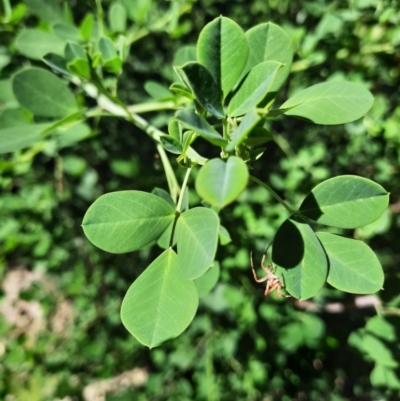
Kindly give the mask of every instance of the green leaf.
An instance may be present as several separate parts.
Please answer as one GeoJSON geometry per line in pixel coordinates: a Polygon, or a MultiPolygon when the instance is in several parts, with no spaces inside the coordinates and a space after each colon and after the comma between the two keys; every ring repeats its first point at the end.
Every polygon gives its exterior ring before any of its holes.
{"type": "Polygon", "coordinates": [[[221,91],[215,82],[209,71],[202,65],[196,62],[190,62],[181,67],[175,67],[175,70],[184,83],[188,86],[199,103],[203,108],[218,118],[224,118],[224,113],[221,102],[221,91]]]}
{"type": "Polygon", "coordinates": [[[173,66],[182,66],[187,63],[190,62],[197,61],[197,49],[195,45],[187,45],[179,48],[175,54],[173,60],[173,66]]]}
{"type": "Polygon", "coordinates": [[[173,98],[175,96],[174,95],[169,89],[155,81],[150,80],[145,82],[144,88],[147,93],[152,97],[157,100],[161,101],[173,98]]]}
{"type": "Polygon", "coordinates": [[[14,75],[12,84],[14,93],[21,106],[27,109],[37,116],[50,117],[63,117],[73,113],[77,110],[77,105],[73,95],[64,82],[53,74],[45,70],[37,68],[29,68],[18,72],[14,75]]]}
{"type": "Polygon", "coordinates": [[[173,83],[169,88],[169,90],[173,92],[175,94],[179,94],[177,95],[183,96],[191,100],[194,100],[194,97],[192,93],[187,87],[186,85],[179,83],[173,83]]]}
{"type": "Polygon", "coordinates": [[[344,124],[358,119],[365,115],[368,110],[372,107],[373,102],[373,98],[370,92],[362,85],[346,81],[335,81],[318,84],[296,93],[283,104],[279,109],[286,109],[285,114],[291,116],[295,116],[305,118],[317,124],[333,125],[334,124],[344,124]]]}
{"type": "Polygon", "coordinates": [[[173,207],[158,196],[144,192],[138,191],[120,191],[103,195],[99,198],[90,206],[85,215],[82,224],[84,232],[88,238],[93,244],[106,251],[114,253],[122,253],[135,251],[148,245],[160,236],[174,219],[175,211],[173,207]]]}
{"type": "Polygon", "coordinates": [[[394,368],[398,367],[399,365],[397,357],[393,353],[391,347],[386,343],[381,340],[370,334],[365,334],[363,337],[363,346],[365,350],[368,354],[371,359],[384,366],[394,368]]]}
{"type": "Polygon", "coordinates": [[[341,228],[346,228],[350,229],[364,226],[378,219],[383,213],[388,206],[389,200],[389,195],[382,186],[370,180],[357,176],[345,175],[329,179],[316,186],[305,199],[300,208],[301,213],[311,219],[321,224],[341,228]]]}
{"type": "Polygon", "coordinates": [[[50,33],[37,29],[23,29],[17,37],[15,43],[16,47],[19,52],[27,57],[34,59],[39,60],[48,53],[52,52],[59,55],[63,55],[64,53],[65,41],[50,33]]]}
{"type": "Polygon", "coordinates": [[[11,152],[22,149],[28,147],[44,138],[42,135],[51,124],[30,124],[32,125],[17,126],[8,128],[0,129],[0,154],[11,152]]]}
{"type": "Polygon", "coordinates": [[[83,78],[89,79],[91,74],[90,71],[90,67],[87,55],[83,47],[75,43],[68,43],[65,48],[65,58],[67,61],[67,67],[70,71],[78,76],[85,77],[83,78]]]}
{"type": "Polygon", "coordinates": [[[246,64],[248,53],[248,45],[243,31],[240,26],[230,19],[225,17],[218,17],[204,27],[200,34],[197,45],[197,57],[200,63],[204,65],[211,74],[218,86],[221,89],[224,99],[238,80],[246,64]]]}
{"type": "Polygon", "coordinates": [[[282,64],[272,61],[266,61],[254,67],[246,77],[243,83],[230,101],[228,109],[228,116],[239,116],[244,114],[258,105],[266,96],[272,86],[278,70],[282,67],[282,64]]]}
{"type": "Polygon", "coordinates": [[[385,317],[377,315],[369,319],[365,327],[365,331],[378,337],[388,342],[397,343],[397,332],[399,329],[400,324],[400,320],[398,316],[389,316],[385,317]]]}
{"type": "Polygon", "coordinates": [[[102,55],[102,62],[103,68],[112,73],[117,73],[121,70],[122,66],[122,60],[118,56],[116,50],[112,41],[106,37],[102,37],[99,42],[99,49],[102,55]]]}
{"type": "Polygon", "coordinates": [[[219,240],[221,245],[224,246],[231,242],[232,242],[232,240],[229,233],[226,228],[221,225],[220,224],[219,231],[219,240]]]}
{"type": "Polygon", "coordinates": [[[92,35],[94,24],[94,15],[91,13],[87,13],[81,23],[79,28],[80,36],[81,36],[83,40],[88,41],[90,40],[92,35]]]}
{"type": "Polygon", "coordinates": [[[302,300],[310,298],[317,294],[325,283],[328,271],[328,262],[324,251],[316,235],[309,225],[293,218],[288,218],[280,227],[274,239],[272,258],[273,263],[278,267],[277,273],[282,275],[285,288],[293,297],[302,300]]]}
{"type": "Polygon", "coordinates": [[[127,17],[127,12],[125,7],[121,4],[117,2],[113,2],[109,8],[108,13],[108,17],[110,28],[112,32],[123,33],[126,31],[127,17]]]}
{"type": "Polygon", "coordinates": [[[183,127],[194,131],[199,134],[205,139],[211,143],[217,146],[225,147],[227,144],[227,142],[205,119],[191,110],[179,110],[175,115],[175,119],[181,123],[183,127]]]}
{"type": "Polygon", "coordinates": [[[191,322],[196,312],[198,305],[198,294],[195,284],[191,281],[184,278],[179,272],[180,262],[175,252],[171,249],[167,249],[148,267],[130,287],[122,303],[121,310],[121,320],[129,332],[140,342],[150,348],[154,347],[181,334],[191,322]]]}
{"type": "Polygon", "coordinates": [[[204,296],[212,290],[217,283],[219,278],[220,272],[220,266],[218,262],[214,261],[213,265],[200,277],[195,280],[194,282],[198,290],[200,297],[204,296]]]}
{"type": "Polygon", "coordinates": [[[393,390],[400,390],[400,381],[396,371],[386,366],[377,363],[372,371],[370,375],[370,380],[373,387],[384,387],[393,390]]]}
{"type": "Polygon", "coordinates": [[[59,23],[54,25],[53,26],[53,32],[60,38],[66,41],[77,42],[81,42],[82,40],[79,29],[73,25],[63,23],[59,23]]]}
{"type": "Polygon", "coordinates": [[[160,141],[162,146],[168,151],[175,154],[181,154],[183,149],[181,143],[173,137],[169,135],[160,135],[160,141]]]}
{"type": "Polygon", "coordinates": [[[212,264],[214,260],[216,252],[218,240],[219,222],[218,216],[213,210],[203,207],[196,207],[181,214],[177,223],[176,234],[178,254],[180,262],[180,269],[183,276],[189,279],[194,279],[200,277],[212,264]]]}
{"type": "Polygon", "coordinates": [[[248,112],[243,118],[239,126],[234,133],[232,139],[229,143],[225,150],[226,152],[230,152],[234,150],[236,146],[237,146],[241,143],[246,140],[248,136],[251,132],[257,125],[260,122],[261,118],[254,109],[248,112]]]}
{"type": "Polygon", "coordinates": [[[59,22],[61,23],[65,21],[62,9],[59,4],[56,0],[24,0],[30,11],[41,20],[46,22],[52,24],[59,22]]]}
{"type": "Polygon", "coordinates": [[[232,202],[237,198],[247,185],[249,175],[247,166],[243,160],[236,156],[230,156],[226,162],[218,158],[210,160],[201,168],[196,180],[196,190],[201,198],[212,205],[221,208],[232,202]]]}
{"type": "Polygon", "coordinates": [[[251,131],[247,138],[246,143],[250,146],[258,146],[265,143],[270,141],[274,139],[273,138],[270,132],[266,129],[262,127],[256,127],[255,129],[251,130],[251,131]]]}
{"type": "Polygon", "coordinates": [[[25,126],[33,123],[32,114],[23,109],[19,108],[17,109],[5,109],[2,111],[0,111],[0,125],[1,129],[9,128],[14,127],[21,126],[25,126]]]}
{"type": "Polygon", "coordinates": [[[176,205],[175,204],[169,193],[163,189],[158,187],[155,187],[152,191],[151,193],[157,196],[158,196],[166,201],[167,201],[174,209],[176,205]]]}
{"type": "Polygon", "coordinates": [[[57,129],[55,137],[57,144],[58,149],[74,145],[78,142],[87,138],[91,135],[91,130],[90,126],[83,122],[76,122],[75,124],[64,126],[57,129]]]}
{"type": "Polygon", "coordinates": [[[170,121],[168,125],[168,131],[169,135],[175,139],[179,142],[182,143],[183,138],[182,136],[182,132],[180,124],[174,119],[170,121]]]}
{"type": "Polygon", "coordinates": [[[384,278],[382,267],[378,259],[370,247],[361,241],[325,232],[316,233],[328,257],[329,263],[329,272],[327,280],[328,283],[342,291],[358,294],[369,294],[374,293],[382,289],[384,278]]]}
{"type": "Polygon", "coordinates": [[[56,54],[52,53],[47,53],[47,54],[43,56],[42,61],[47,65],[53,70],[56,72],[60,73],[67,76],[73,76],[73,74],[69,71],[68,70],[66,60],[62,57],[56,54]]]}
{"type": "Polygon", "coordinates": [[[290,72],[293,55],[291,41],[285,31],[275,24],[268,22],[256,26],[247,31],[245,35],[248,42],[249,49],[249,53],[246,66],[243,73],[246,74],[252,69],[259,64],[266,61],[275,61],[284,65],[279,71],[270,89],[271,92],[276,92],[285,81],[290,72]]]}

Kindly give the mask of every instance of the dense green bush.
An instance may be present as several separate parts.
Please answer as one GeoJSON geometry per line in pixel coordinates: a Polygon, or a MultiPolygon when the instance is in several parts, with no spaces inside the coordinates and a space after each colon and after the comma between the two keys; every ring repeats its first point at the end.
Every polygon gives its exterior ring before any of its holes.
{"type": "MultiPolygon", "coordinates": [[[[28,0],[2,3],[0,49],[0,148],[4,154],[0,162],[0,245],[4,280],[1,306],[0,395],[7,400],[93,399],[93,389],[108,389],[107,400],[155,399],[182,400],[268,399],[285,400],[350,400],[397,399],[400,386],[398,367],[398,218],[399,113],[397,104],[399,77],[400,9],[396,1],[272,1],[173,1],[67,2],[28,0]],[[346,294],[326,284],[309,302],[271,296],[263,298],[263,287],[254,285],[249,258],[251,249],[257,261],[288,215],[265,188],[250,184],[235,203],[220,211],[220,218],[231,238],[224,236],[216,256],[218,284],[200,299],[199,309],[188,329],[179,337],[152,350],[143,347],[122,326],[119,315],[122,300],[130,285],[162,251],[156,245],[128,254],[109,254],[89,244],[80,225],[89,206],[104,193],[125,190],[151,191],[157,187],[177,195],[174,178],[165,179],[165,151],[153,141],[166,129],[175,112],[189,103],[166,89],[177,79],[171,67],[190,56],[191,49],[204,26],[222,14],[238,22],[245,30],[270,20],[282,26],[293,44],[294,58],[288,83],[278,93],[276,108],[299,90],[324,81],[339,82],[344,78],[369,88],[376,100],[364,119],[336,126],[322,126],[282,116],[268,122],[268,130],[273,136],[260,160],[253,164],[252,175],[267,183],[289,204],[298,207],[311,189],[324,180],[341,175],[357,175],[379,182],[391,195],[391,206],[378,220],[364,227],[331,231],[361,240],[375,251],[385,271],[384,290],[369,298],[346,294]],[[55,93],[41,104],[35,100],[35,85],[45,87],[53,78],[55,93]],[[126,118],[126,104],[134,114],[134,126],[126,118]]],[[[187,160],[168,156],[178,182],[183,182],[187,160]]],[[[194,189],[198,167],[194,167],[187,192],[190,206],[200,205],[200,198],[194,189]]],[[[201,139],[194,146],[201,156],[218,157],[220,151],[201,139]]],[[[294,247],[290,240],[282,249],[289,254],[294,247]]]]}

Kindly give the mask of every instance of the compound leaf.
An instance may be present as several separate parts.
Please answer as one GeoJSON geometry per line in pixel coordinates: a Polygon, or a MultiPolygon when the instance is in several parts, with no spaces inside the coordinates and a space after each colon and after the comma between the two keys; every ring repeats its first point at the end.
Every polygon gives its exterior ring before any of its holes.
{"type": "Polygon", "coordinates": [[[218,216],[213,210],[203,207],[196,207],[183,213],[178,220],[176,232],[178,255],[179,255],[181,272],[183,276],[189,279],[194,279],[200,277],[213,263],[217,247],[219,228],[219,220],[218,216]]]}
{"type": "Polygon", "coordinates": [[[359,294],[369,294],[374,293],[382,289],[384,278],[382,267],[377,257],[368,245],[358,240],[320,231],[317,235],[328,257],[329,263],[329,273],[327,279],[328,283],[342,291],[359,294]]]}
{"type": "Polygon", "coordinates": [[[135,251],[148,245],[159,237],[167,228],[174,218],[175,212],[173,207],[163,199],[158,196],[149,193],[138,191],[120,191],[103,195],[99,198],[90,206],[85,215],[82,224],[84,232],[88,238],[93,244],[106,251],[114,253],[122,253],[135,251]]]}
{"type": "Polygon", "coordinates": [[[283,112],[287,115],[305,118],[317,124],[331,125],[347,123],[361,118],[372,107],[373,101],[373,97],[369,91],[362,85],[346,81],[340,81],[338,82],[329,82],[317,84],[299,92],[290,98],[282,105],[280,109],[288,109],[283,112]]]}
{"type": "Polygon", "coordinates": [[[201,168],[196,180],[196,189],[201,198],[212,205],[221,208],[234,201],[246,187],[249,176],[248,169],[244,161],[240,158],[236,156],[230,156],[226,162],[218,158],[210,160],[201,168]]]}
{"type": "Polygon", "coordinates": [[[175,67],[175,70],[181,79],[191,90],[196,99],[203,108],[218,118],[222,118],[224,114],[221,101],[221,91],[209,71],[202,65],[196,62],[190,62],[181,67],[175,67]]]}
{"type": "Polygon", "coordinates": [[[50,117],[64,117],[74,113],[77,109],[77,105],[73,94],[62,80],[46,70],[38,68],[28,68],[16,73],[13,78],[12,85],[14,94],[21,106],[27,109],[37,116],[50,117]]]}
{"type": "Polygon", "coordinates": [[[121,320],[129,332],[141,343],[151,348],[159,345],[165,341],[176,337],[184,331],[193,319],[198,306],[198,294],[197,289],[193,281],[187,280],[180,274],[179,267],[180,262],[178,257],[172,249],[167,249],[151,264],[129,288],[122,303],[121,310],[121,320]]]}
{"type": "Polygon", "coordinates": [[[248,47],[245,35],[240,26],[230,19],[225,17],[218,17],[205,26],[201,32],[199,38],[197,45],[197,57],[200,63],[204,65],[211,74],[218,86],[221,89],[224,99],[236,83],[242,72],[247,60],[248,51],[248,47]]]}
{"type": "Polygon", "coordinates": [[[328,263],[326,255],[316,235],[309,225],[293,218],[288,218],[280,227],[274,239],[272,258],[273,263],[278,267],[277,271],[277,275],[281,274],[283,277],[283,283],[287,291],[294,297],[303,300],[315,296],[325,283],[328,271],[328,263]]]}
{"type": "Polygon", "coordinates": [[[321,224],[335,227],[352,229],[364,226],[371,223],[379,218],[387,208],[389,201],[389,195],[382,186],[370,180],[358,176],[344,175],[329,179],[316,186],[305,199],[300,208],[301,213],[311,219],[321,224]]]}

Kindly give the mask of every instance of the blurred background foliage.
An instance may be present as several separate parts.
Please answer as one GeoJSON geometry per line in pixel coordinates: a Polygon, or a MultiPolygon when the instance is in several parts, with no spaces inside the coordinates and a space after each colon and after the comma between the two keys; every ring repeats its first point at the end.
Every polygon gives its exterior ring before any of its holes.
{"type": "MultiPolygon", "coordinates": [[[[129,53],[118,80],[119,96],[129,104],[142,103],[150,98],[144,87],[147,80],[169,85],[174,78],[171,66],[177,50],[185,45],[193,45],[203,25],[221,14],[237,21],[245,30],[267,20],[281,25],[292,39],[295,56],[291,77],[279,96],[283,101],[293,91],[327,80],[346,79],[366,84],[375,96],[374,107],[363,120],[341,126],[326,127],[286,118],[275,120],[270,128],[275,138],[254,168],[259,179],[269,180],[277,192],[297,206],[315,183],[340,174],[355,174],[376,180],[391,193],[391,207],[379,221],[349,234],[370,243],[385,268],[385,289],[375,296],[359,297],[326,287],[312,301],[299,302],[289,299],[263,298],[263,287],[254,284],[249,265],[249,254],[252,249],[258,261],[287,213],[273,201],[267,191],[251,184],[234,205],[222,211],[222,220],[232,239],[216,256],[221,265],[220,280],[213,290],[202,298],[198,314],[184,335],[153,350],[142,347],[122,326],[118,311],[127,288],[161,250],[156,247],[125,255],[112,255],[95,248],[84,236],[80,225],[86,209],[100,195],[109,191],[131,189],[150,191],[155,187],[168,188],[153,140],[121,118],[93,118],[56,146],[53,138],[0,159],[0,265],[2,280],[0,311],[0,398],[7,401],[78,400],[92,401],[163,400],[300,400],[398,400],[400,392],[399,344],[400,170],[400,3],[396,0],[146,0],[94,1],[3,0],[0,7],[0,127],[8,127],[32,121],[32,115],[18,106],[10,90],[10,77],[24,65],[44,66],[39,41],[27,47],[20,38],[26,28],[51,32],[57,22],[66,19],[83,31],[89,14],[102,12],[107,35],[115,41],[122,32],[131,38],[129,53]]],[[[153,125],[165,130],[172,112],[163,111],[145,115],[153,125]]],[[[75,93],[81,105],[94,103],[81,93],[75,93]]],[[[190,194],[192,205],[199,201],[193,189],[190,194]]],[[[209,157],[207,143],[199,151],[209,157]]],[[[182,173],[172,157],[178,176],[182,173]]]]}

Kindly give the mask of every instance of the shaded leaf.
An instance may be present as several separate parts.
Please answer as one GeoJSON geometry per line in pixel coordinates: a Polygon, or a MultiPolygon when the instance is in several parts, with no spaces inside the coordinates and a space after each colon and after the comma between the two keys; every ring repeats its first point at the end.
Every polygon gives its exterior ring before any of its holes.
{"type": "Polygon", "coordinates": [[[175,70],[184,83],[188,86],[199,103],[203,108],[218,118],[222,118],[224,114],[221,102],[221,91],[208,70],[202,65],[196,62],[190,62],[181,67],[175,67],[175,70]]]}
{"type": "Polygon", "coordinates": [[[144,192],[138,191],[120,191],[103,195],[99,198],[90,206],[85,215],[83,221],[82,226],[85,233],[88,238],[93,244],[106,251],[114,253],[122,253],[135,251],[148,245],[159,237],[174,219],[175,211],[171,205],[158,196],[144,192]]]}
{"type": "Polygon", "coordinates": [[[316,235],[309,225],[293,218],[289,218],[279,228],[274,239],[272,258],[273,263],[278,267],[277,271],[277,275],[281,274],[283,277],[283,283],[287,291],[294,297],[302,300],[310,298],[317,294],[325,283],[328,271],[328,262],[324,251],[316,235]]]}
{"type": "Polygon", "coordinates": [[[199,36],[197,47],[197,57],[200,63],[204,65],[211,74],[218,86],[221,89],[224,99],[236,83],[242,72],[247,60],[248,50],[247,42],[243,31],[240,26],[230,19],[225,17],[218,17],[204,27],[199,36]]]}
{"type": "Polygon", "coordinates": [[[371,223],[379,218],[388,206],[389,199],[389,195],[382,186],[370,180],[357,176],[345,175],[329,179],[316,186],[305,199],[300,207],[301,213],[311,219],[321,224],[342,228],[357,228],[371,223]]]}
{"type": "Polygon", "coordinates": [[[193,319],[198,306],[198,294],[195,284],[181,276],[179,269],[179,258],[172,249],[167,249],[148,267],[130,287],[122,303],[121,310],[121,320],[129,332],[139,341],[150,348],[157,346],[165,341],[176,337],[184,331],[193,319]]]}

